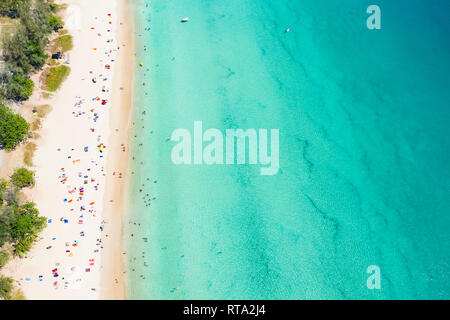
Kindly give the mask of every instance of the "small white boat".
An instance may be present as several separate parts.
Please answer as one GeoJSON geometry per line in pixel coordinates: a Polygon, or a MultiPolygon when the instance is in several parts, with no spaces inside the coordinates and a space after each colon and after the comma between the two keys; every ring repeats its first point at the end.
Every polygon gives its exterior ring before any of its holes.
{"type": "Polygon", "coordinates": [[[186,17],[181,19],[181,23],[185,23],[189,21],[189,17],[186,17]]]}

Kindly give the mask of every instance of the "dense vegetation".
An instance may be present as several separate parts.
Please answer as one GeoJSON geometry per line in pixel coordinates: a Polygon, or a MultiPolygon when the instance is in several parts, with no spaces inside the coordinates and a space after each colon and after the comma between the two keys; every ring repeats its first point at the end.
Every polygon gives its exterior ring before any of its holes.
{"type": "MultiPolygon", "coordinates": [[[[5,34],[2,40],[2,50],[4,66],[0,73],[0,101],[10,100],[19,101],[27,100],[31,95],[34,89],[34,83],[29,76],[43,67],[48,57],[45,51],[49,42],[49,37],[52,32],[60,30],[63,26],[62,20],[54,14],[59,7],[47,0],[1,0],[0,5],[0,15],[9,17],[18,21],[15,30],[12,34],[5,34]]],[[[29,125],[21,116],[14,113],[4,105],[0,104],[0,149],[13,150],[19,144],[27,139],[29,135],[29,125]]],[[[71,70],[66,67],[62,68],[57,67],[50,70],[47,75],[47,87],[51,90],[55,90],[71,70]]],[[[66,49],[70,49],[72,45],[72,39],[70,35],[63,35],[56,43],[66,49]]]]}
{"type": "Polygon", "coordinates": [[[34,89],[34,82],[30,79],[24,76],[21,76],[16,74],[11,77],[7,80],[8,86],[5,86],[4,91],[5,98],[10,99],[20,100],[24,100],[28,99],[31,95],[34,89]]]}
{"type": "Polygon", "coordinates": [[[12,243],[15,254],[23,254],[27,252],[36,238],[38,233],[46,225],[46,218],[40,217],[34,203],[30,202],[23,203],[20,193],[20,189],[34,184],[34,173],[24,168],[15,171],[9,182],[0,178],[0,191],[2,202],[0,206],[0,248],[6,243],[12,243]]]}
{"type": "MultiPolygon", "coordinates": [[[[46,225],[46,218],[40,216],[35,204],[31,202],[23,202],[20,193],[20,188],[11,181],[9,182],[0,179],[0,186],[2,202],[0,206],[0,268],[6,263],[9,258],[10,253],[21,255],[25,254],[31,248],[39,233],[46,225]],[[5,244],[10,244],[12,247],[11,253],[5,248],[5,244]]],[[[33,176],[28,174],[26,176],[33,176]]]]}
{"type": "Polygon", "coordinates": [[[35,207],[34,203],[30,202],[16,208],[14,212],[15,216],[15,220],[11,225],[11,235],[12,239],[15,243],[15,252],[19,254],[24,254],[31,249],[33,243],[37,238],[39,233],[46,225],[46,218],[39,216],[39,211],[35,207]]]}
{"type": "Polygon", "coordinates": [[[0,149],[12,150],[20,143],[27,139],[29,134],[29,125],[25,119],[21,116],[13,112],[7,107],[3,105],[0,105],[0,149]]]}
{"type": "Polygon", "coordinates": [[[6,15],[10,17],[20,19],[16,32],[12,35],[6,35],[3,41],[3,58],[5,62],[5,67],[0,77],[1,83],[1,89],[0,94],[5,98],[19,101],[28,99],[33,89],[32,81],[29,78],[31,73],[40,69],[43,67],[48,56],[45,52],[46,47],[49,42],[49,36],[52,32],[57,31],[63,27],[63,23],[61,19],[54,14],[57,9],[56,5],[47,2],[43,0],[7,0],[0,3],[0,14],[6,15]]]}
{"type": "Polygon", "coordinates": [[[25,6],[30,4],[30,0],[2,0],[0,3],[0,15],[12,17],[10,18],[17,18],[19,15],[19,9],[21,6],[25,6]]]}
{"type": "MultiPolygon", "coordinates": [[[[0,15],[9,17],[18,21],[15,30],[12,34],[5,34],[2,40],[2,50],[4,66],[0,73],[0,102],[7,100],[21,101],[26,100],[30,97],[34,89],[34,83],[29,76],[43,67],[48,57],[45,51],[49,41],[49,37],[52,32],[57,31],[63,27],[63,21],[54,14],[58,9],[57,5],[45,0],[1,0],[0,5],[0,15]]],[[[29,134],[29,125],[21,116],[14,113],[0,103],[0,149],[13,150],[19,144],[27,139],[29,134]]],[[[56,90],[60,83],[67,75],[70,70],[66,67],[58,69],[51,69],[48,75],[48,87],[52,90],[56,90]]],[[[67,35],[59,38],[58,44],[67,49],[71,47],[72,43],[71,36],[67,35]]]]}
{"type": "MultiPolygon", "coordinates": [[[[42,69],[48,58],[46,51],[49,43],[49,36],[63,27],[63,21],[55,15],[59,7],[48,0],[0,0],[0,15],[13,19],[14,32],[5,34],[2,39],[3,68],[0,72],[0,149],[13,150],[30,136],[30,124],[21,116],[15,113],[3,104],[6,100],[12,100],[18,102],[26,100],[30,97],[34,89],[34,82],[29,78],[33,73],[42,69]]],[[[41,217],[33,202],[27,202],[22,196],[21,189],[34,186],[34,173],[25,168],[18,168],[12,175],[9,181],[0,178],[0,269],[7,263],[11,255],[24,255],[29,251],[36,240],[40,231],[46,226],[46,217],[41,217]]],[[[0,299],[24,299],[23,294],[18,290],[14,290],[13,279],[0,276],[0,299]]],[[[57,86],[71,70],[67,68],[54,68],[49,73],[52,87],[57,86]]],[[[65,51],[72,48],[72,39],[69,35],[57,38],[56,44],[65,51]]],[[[29,153],[24,163],[31,164],[32,153],[37,146],[29,142],[25,151],[29,153]]],[[[35,110],[40,118],[50,111],[50,106],[44,106],[39,110],[35,110]]]]}
{"type": "MultiPolygon", "coordinates": [[[[26,169],[18,169],[11,178],[11,182],[0,178],[0,269],[6,264],[12,254],[23,255],[29,251],[36,240],[40,231],[46,226],[46,218],[39,215],[39,211],[36,208],[34,202],[24,202],[21,197],[20,190],[24,185],[30,185],[34,183],[34,174],[26,169]]],[[[19,292],[16,292],[13,297],[13,280],[5,277],[0,277],[0,299],[23,299],[23,295],[19,292]]]]}

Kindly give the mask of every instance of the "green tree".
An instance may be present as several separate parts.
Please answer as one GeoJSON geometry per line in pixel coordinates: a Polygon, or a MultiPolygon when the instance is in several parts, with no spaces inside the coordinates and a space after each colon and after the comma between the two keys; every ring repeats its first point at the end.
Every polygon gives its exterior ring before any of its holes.
{"type": "Polygon", "coordinates": [[[7,204],[6,208],[15,207],[19,206],[22,202],[22,198],[21,194],[17,188],[9,188],[3,193],[4,200],[7,204]]]}
{"type": "Polygon", "coordinates": [[[3,59],[5,63],[4,71],[0,76],[0,95],[5,98],[19,101],[28,99],[32,93],[34,88],[34,83],[29,78],[29,74],[43,67],[48,56],[44,51],[49,42],[49,36],[52,32],[57,31],[63,27],[63,21],[53,13],[58,10],[59,6],[44,0],[0,0],[0,15],[6,15],[20,17],[20,23],[17,27],[13,35],[6,34],[2,42],[2,49],[3,59]]]}
{"type": "Polygon", "coordinates": [[[16,18],[20,16],[19,11],[24,10],[21,8],[29,8],[31,3],[30,2],[32,1],[28,0],[2,0],[0,3],[0,15],[8,16],[12,18],[16,18]]]}
{"type": "Polygon", "coordinates": [[[4,298],[6,300],[10,299],[12,291],[13,291],[13,279],[8,277],[0,277],[0,297],[4,298]]]}
{"type": "Polygon", "coordinates": [[[22,0],[5,7],[9,8],[13,7],[17,11],[20,17],[20,24],[13,35],[6,35],[3,41],[3,56],[9,71],[21,75],[27,75],[34,70],[42,68],[48,56],[45,53],[45,48],[49,41],[48,35],[62,27],[62,20],[53,15],[51,5],[43,0],[26,1],[22,0]]]}
{"type": "MultiPolygon", "coordinates": [[[[41,69],[48,57],[43,50],[46,43],[43,46],[29,38],[34,34],[28,32],[24,27],[20,27],[14,35],[6,36],[3,40],[3,55],[7,68],[11,73],[22,75],[26,75],[35,70],[41,69]]],[[[33,37],[43,37],[44,35],[39,33],[33,37]]],[[[47,37],[39,39],[40,42],[44,41],[47,37]]]]}
{"type": "Polygon", "coordinates": [[[53,31],[58,31],[63,28],[64,24],[63,20],[60,18],[54,15],[52,15],[49,20],[49,24],[53,31]]]}
{"type": "Polygon", "coordinates": [[[50,19],[52,16],[51,12],[50,7],[47,3],[41,0],[37,0],[35,4],[34,8],[23,11],[20,12],[21,18],[21,25],[25,28],[28,38],[34,43],[42,47],[44,47],[48,42],[48,36],[53,30],[50,24],[50,19]]]}
{"type": "Polygon", "coordinates": [[[15,171],[11,177],[11,183],[17,187],[21,189],[25,187],[33,186],[35,182],[34,177],[34,172],[29,170],[25,168],[20,168],[15,170],[15,171]]]}
{"type": "Polygon", "coordinates": [[[29,202],[24,205],[17,208],[16,211],[17,218],[12,225],[11,231],[11,235],[12,239],[16,242],[15,249],[16,254],[24,254],[31,248],[33,243],[36,239],[39,233],[46,225],[46,218],[39,216],[39,211],[35,207],[35,203],[29,202]]]}
{"type": "Polygon", "coordinates": [[[27,56],[27,48],[29,44],[29,40],[27,34],[23,28],[18,28],[17,32],[12,35],[6,35],[2,42],[3,48],[2,52],[3,54],[3,59],[5,62],[7,69],[12,73],[23,74],[27,74],[33,70],[33,66],[31,65],[27,56]]]}
{"type": "Polygon", "coordinates": [[[17,75],[15,75],[10,80],[7,85],[5,94],[6,98],[18,101],[27,100],[31,95],[34,89],[34,83],[31,79],[17,75]]]}
{"type": "Polygon", "coordinates": [[[13,112],[7,107],[3,105],[0,105],[0,148],[8,150],[12,150],[19,144],[28,138],[29,134],[29,125],[23,117],[13,112]]]}
{"type": "Polygon", "coordinates": [[[11,241],[12,239],[11,234],[12,224],[16,221],[15,207],[11,206],[6,206],[8,207],[0,207],[0,247],[4,245],[6,243],[11,241]]]}

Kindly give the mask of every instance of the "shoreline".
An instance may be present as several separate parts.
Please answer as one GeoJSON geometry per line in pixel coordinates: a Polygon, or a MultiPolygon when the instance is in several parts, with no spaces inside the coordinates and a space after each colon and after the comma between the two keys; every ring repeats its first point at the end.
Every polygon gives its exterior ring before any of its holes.
{"type": "Polygon", "coordinates": [[[122,300],[127,298],[126,290],[127,286],[125,266],[123,259],[123,253],[126,245],[123,233],[124,220],[126,216],[126,193],[128,186],[129,144],[130,146],[129,135],[133,104],[135,72],[134,71],[135,59],[134,55],[133,18],[132,5],[124,0],[119,0],[119,21],[124,22],[117,36],[118,44],[125,45],[119,53],[118,58],[119,64],[113,80],[113,86],[112,105],[110,121],[110,134],[108,138],[111,150],[115,150],[108,156],[106,173],[108,174],[105,187],[103,219],[108,223],[109,237],[102,236],[102,241],[106,246],[102,253],[102,263],[101,288],[100,299],[117,300],[122,300]],[[117,171],[123,173],[124,177],[118,180],[113,173],[117,171]],[[120,248],[113,245],[120,241],[120,248]],[[125,151],[121,150],[125,145],[125,151]]]}

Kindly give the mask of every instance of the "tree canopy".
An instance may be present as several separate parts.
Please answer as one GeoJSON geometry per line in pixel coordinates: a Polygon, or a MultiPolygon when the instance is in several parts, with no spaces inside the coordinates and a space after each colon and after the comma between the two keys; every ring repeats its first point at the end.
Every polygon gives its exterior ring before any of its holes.
{"type": "MultiPolygon", "coordinates": [[[[16,254],[24,254],[31,248],[39,233],[46,225],[46,218],[40,216],[38,210],[33,202],[28,202],[24,203],[19,196],[19,189],[10,187],[13,182],[8,182],[0,178],[0,188],[7,195],[3,204],[0,204],[0,249],[2,264],[5,264],[9,256],[3,246],[7,243],[11,244],[16,254]]],[[[25,169],[18,169],[15,174],[20,173],[31,176],[32,180],[32,172],[25,169]]]]}
{"type": "Polygon", "coordinates": [[[58,6],[43,0],[3,0],[0,4],[0,15],[7,15],[11,17],[21,19],[13,35],[7,35],[2,40],[3,44],[2,48],[3,58],[5,62],[5,66],[0,78],[0,94],[7,99],[20,100],[27,100],[35,88],[28,76],[34,71],[39,70],[43,67],[48,56],[45,52],[46,47],[49,42],[49,36],[52,32],[57,31],[63,27],[63,21],[54,14],[58,6]]]}
{"type": "Polygon", "coordinates": [[[15,213],[17,217],[12,226],[11,234],[12,238],[16,243],[15,248],[15,252],[19,254],[24,254],[31,248],[33,243],[36,239],[38,234],[46,225],[46,218],[39,216],[39,211],[35,208],[35,204],[30,202],[22,206],[17,208],[15,213]]]}
{"type": "Polygon", "coordinates": [[[17,75],[15,75],[8,80],[8,85],[5,89],[4,94],[5,98],[14,100],[18,101],[27,100],[31,95],[34,89],[34,82],[29,78],[17,75]]]}
{"type": "Polygon", "coordinates": [[[30,7],[31,3],[31,0],[2,0],[0,3],[0,15],[7,16],[12,17],[10,18],[15,18],[19,17],[21,11],[23,11],[30,7]]]}
{"type": "Polygon", "coordinates": [[[31,171],[25,168],[18,168],[20,169],[16,169],[14,173],[11,177],[11,183],[17,187],[21,189],[21,188],[28,187],[34,185],[34,172],[31,171]]]}
{"type": "Polygon", "coordinates": [[[21,116],[13,112],[7,107],[3,105],[0,105],[0,149],[12,150],[19,144],[23,141],[27,139],[29,134],[29,125],[27,121],[21,116]]]}
{"type": "Polygon", "coordinates": [[[0,247],[4,245],[6,243],[12,241],[11,232],[11,227],[14,222],[16,217],[14,212],[14,208],[9,206],[5,207],[0,208],[0,247]]]}

